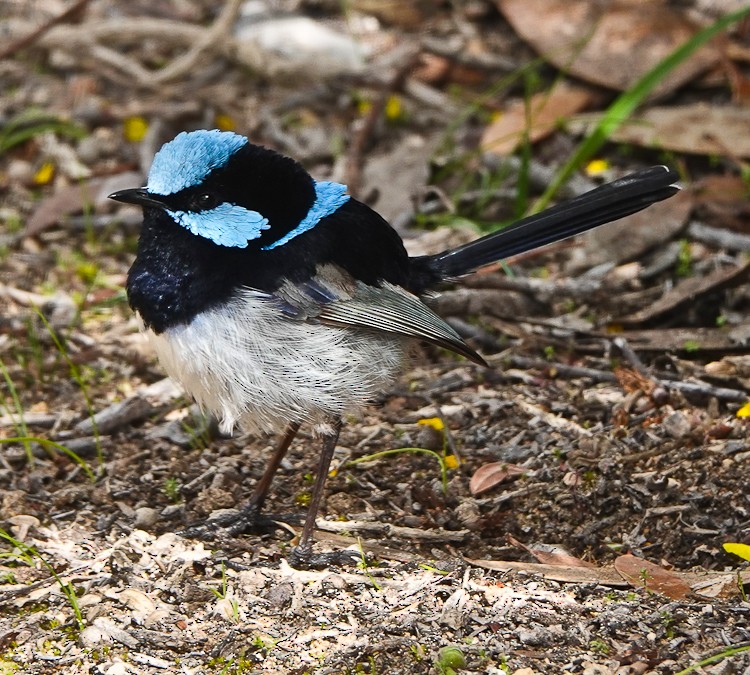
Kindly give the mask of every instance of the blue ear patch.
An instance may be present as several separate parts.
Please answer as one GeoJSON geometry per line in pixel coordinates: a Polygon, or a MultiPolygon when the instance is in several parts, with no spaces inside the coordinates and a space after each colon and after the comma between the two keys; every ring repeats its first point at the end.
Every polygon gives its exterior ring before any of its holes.
{"type": "Polygon", "coordinates": [[[262,250],[269,250],[283,245],[295,237],[315,227],[321,219],[331,215],[351,198],[346,194],[347,186],[338,183],[325,181],[315,183],[316,200],[303,220],[293,229],[277,241],[263,247],[262,250]]]}
{"type": "Polygon", "coordinates": [[[222,132],[218,130],[201,130],[190,132],[182,132],[171,141],[162,146],[155,156],[149,172],[146,188],[151,193],[164,196],[174,194],[186,188],[199,185],[211,171],[224,165],[234,153],[249,142],[247,138],[231,132],[222,132]]]}
{"type": "Polygon", "coordinates": [[[247,247],[248,241],[260,237],[263,230],[267,230],[270,226],[268,220],[257,212],[229,203],[223,203],[213,209],[195,212],[177,211],[166,211],[170,216],[180,225],[196,235],[204,237],[221,246],[243,248],[247,247]]]}

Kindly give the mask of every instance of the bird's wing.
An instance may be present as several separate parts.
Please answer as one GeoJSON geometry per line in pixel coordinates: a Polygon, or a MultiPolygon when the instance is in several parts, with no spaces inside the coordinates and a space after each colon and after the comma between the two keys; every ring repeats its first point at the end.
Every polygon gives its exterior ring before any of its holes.
{"type": "Polygon", "coordinates": [[[422,340],[457,353],[480,365],[487,365],[483,358],[466,344],[456,331],[437,315],[416,296],[398,286],[385,282],[376,287],[355,280],[342,270],[334,266],[326,266],[318,270],[318,274],[305,282],[285,284],[273,295],[281,311],[292,318],[317,322],[333,326],[361,328],[422,340]]]}

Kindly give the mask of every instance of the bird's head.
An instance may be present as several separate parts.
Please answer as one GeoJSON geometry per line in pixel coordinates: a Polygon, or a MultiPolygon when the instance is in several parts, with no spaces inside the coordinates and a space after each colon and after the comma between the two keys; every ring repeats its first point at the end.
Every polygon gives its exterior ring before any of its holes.
{"type": "Polygon", "coordinates": [[[332,214],[349,199],[344,185],[328,182],[317,182],[296,162],[269,149],[252,144],[243,136],[230,132],[200,130],[181,133],[161,148],[154,157],[145,188],[123,189],[108,196],[114,200],[143,206],[147,214],[152,208],[161,219],[168,218],[178,226],[221,247],[270,250],[313,228],[324,217],[332,214]]]}

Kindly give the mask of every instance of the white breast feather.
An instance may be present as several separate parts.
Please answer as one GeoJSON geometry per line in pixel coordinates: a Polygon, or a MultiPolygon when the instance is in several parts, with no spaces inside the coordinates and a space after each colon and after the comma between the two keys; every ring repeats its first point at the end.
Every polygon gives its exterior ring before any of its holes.
{"type": "Polygon", "coordinates": [[[205,409],[220,418],[222,431],[229,432],[237,425],[247,431],[277,432],[290,422],[325,424],[329,416],[356,412],[392,383],[400,370],[407,340],[382,333],[312,324],[287,318],[260,293],[248,289],[227,305],[201,313],[188,324],[171,328],[158,335],[149,330],[145,331],[163,367],[205,409]]]}

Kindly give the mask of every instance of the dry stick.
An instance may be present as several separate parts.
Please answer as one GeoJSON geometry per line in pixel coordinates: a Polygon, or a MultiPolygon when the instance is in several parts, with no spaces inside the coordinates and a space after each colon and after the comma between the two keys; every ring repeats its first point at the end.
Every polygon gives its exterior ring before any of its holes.
{"type": "Polygon", "coordinates": [[[725,229],[717,228],[704,225],[694,220],[688,225],[687,234],[692,238],[707,244],[721,248],[734,251],[750,251],[750,235],[735,232],[725,229]]]}
{"type": "Polygon", "coordinates": [[[178,80],[194,67],[203,53],[211,49],[231,58],[234,43],[228,36],[239,12],[241,0],[230,0],[214,23],[209,29],[179,22],[154,19],[99,21],[78,27],[61,27],[51,32],[41,43],[46,48],[58,48],[75,51],[76,55],[87,53],[101,63],[125,74],[139,86],[154,88],[160,87],[170,80],[178,80]],[[150,37],[157,37],[164,43],[175,45],[193,45],[187,52],[158,71],[149,70],[128,56],[104,45],[125,41],[138,42],[150,37]]]}
{"type": "MultiPolygon", "coordinates": [[[[612,372],[590,368],[569,366],[561,363],[555,363],[542,360],[516,356],[512,356],[507,360],[514,366],[527,369],[532,368],[544,370],[554,370],[557,374],[570,378],[584,377],[603,382],[614,382],[618,380],[612,372]]],[[[697,395],[705,397],[715,397],[719,399],[732,402],[743,403],[747,402],[749,395],[745,391],[714,386],[702,381],[694,382],[686,382],[674,380],[653,378],[657,383],[666,388],[672,388],[688,395],[697,395]]]]}
{"type": "Polygon", "coordinates": [[[612,342],[622,355],[639,374],[649,379],[652,379],[646,367],[624,337],[615,337],[612,342]]]}
{"type": "Polygon", "coordinates": [[[392,92],[401,88],[408,74],[412,69],[419,55],[419,50],[406,56],[404,63],[387,85],[385,85],[379,97],[373,104],[361,128],[354,138],[351,145],[345,172],[348,191],[351,195],[356,197],[360,187],[364,152],[377,123],[386,107],[387,101],[392,92]]]}
{"type": "Polygon", "coordinates": [[[178,79],[194,67],[202,53],[212,46],[223,42],[223,38],[229,34],[235,22],[242,4],[242,0],[229,0],[214,23],[187,53],[176,59],[153,75],[151,84],[160,84],[170,80],[178,79]]]}
{"type": "Polygon", "coordinates": [[[30,33],[30,34],[13,42],[4,49],[0,51],[0,61],[12,56],[17,52],[31,45],[47,32],[53,27],[58,24],[67,22],[75,18],[78,13],[83,11],[90,0],[77,0],[71,7],[30,33]]]}
{"type": "Polygon", "coordinates": [[[360,533],[370,536],[387,537],[432,543],[453,542],[463,543],[469,535],[469,530],[458,530],[452,531],[440,529],[427,530],[378,522],[366,521],[329,521],[319,518],[316,522],[316,527],[325,531],[337,533],[360,533]]]}

